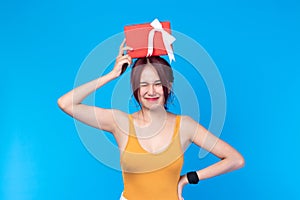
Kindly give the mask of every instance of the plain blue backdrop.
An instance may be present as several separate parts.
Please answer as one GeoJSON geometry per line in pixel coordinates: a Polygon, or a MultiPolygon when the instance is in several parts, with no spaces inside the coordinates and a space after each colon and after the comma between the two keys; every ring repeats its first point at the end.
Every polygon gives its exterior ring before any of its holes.
{"type": "MultiPolygon", "coordinates": [[[[300,46],[300,3],[295,0],[278,1],[264,0],[240,1],[236,0],[218,1],[113,1],[53,1],[7,1],[1,0],[0,5],[1,122],[0,133],[0,200],[36,200],[71,199],[76,200],[87,199],[91,200],[102,199],[113,200],[118,199],[123,187],[121,173],[102,164],[87,151],[78,136],[73,120],[59,109],[56,103],[58,98],[73,87],[76,75],[84,59],[97,45],[111,36],[122,31],[124,25],[149,22],[157,17],[161,20],[170,20],[173,29],[191,37],[204,47],[218,67],[224,81],[227,98],[227,112],[225,124],[221,137],[240,151],[247,161],[244,169],[203,181],[197,186],[186,186],[184,190],[185,200],[204,199],[300,199],[299,184],[299,147],[300,137],[299,118],[300,108],[299,104],[300,46]]],[[[198,150],[194,145],[186,153],[184,170],[199,169],[217,161],[215,157],[210,155],[202,159],[198,159],[198,150]]],[[[204,113],[203,124],[207,124],[209,113],[204,113]]]]}

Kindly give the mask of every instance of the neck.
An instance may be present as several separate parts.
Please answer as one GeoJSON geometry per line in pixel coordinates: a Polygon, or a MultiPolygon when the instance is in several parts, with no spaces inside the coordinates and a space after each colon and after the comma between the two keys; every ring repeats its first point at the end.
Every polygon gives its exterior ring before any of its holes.
{"type": "Polygon", "coordinates": [[[167,118],[167,114],[168,114],[164,108],[159,106],[161,108],[156,107],[154,110],[154,108],[150,109],[143,108],[137,113],[137,117],[138,119],[135,127],[137,132],[136,133],[140,139],[147,139],[157,135],[158,134],[162,131],[166,124],[167,118]]]}
{"type": "Polygon", "coordinates": [[[167,113],[164,107],[160,106],[154,106],[149,109],[150,108],[146,108],[142,107],[142,108],[138,113],[138,117],[140,121],[141,121],[144,126],[147,126],[151,124],[163,124],[167,118],[167,113]]]}

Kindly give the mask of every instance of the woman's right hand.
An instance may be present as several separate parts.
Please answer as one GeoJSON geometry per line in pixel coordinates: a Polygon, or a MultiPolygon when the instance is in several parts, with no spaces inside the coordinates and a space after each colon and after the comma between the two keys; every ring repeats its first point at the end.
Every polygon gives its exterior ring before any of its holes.
{"type": "Polygon", "coordinates": [[[116,59],[116,61],[113,70],[112,70],[116,77],[120,76],[122,71],[122,68],[123,64],[128,64],[128,67],[132,62],[132,61],[131,57],[127,54],[125,56],[124,51],[132,50],[132,48],[128,46],[124,46],[126,40],[124,39],[120,46],[119,51],[119,53],[116,59]]]}
{"type": "Polygon", "coordinates": [[[178,191],[177,189],[178,193],[178,196],[179,200],[184,200],[183,196],[182,198],[182,193],[184,186],[188,184],[188,182],[187,175],[183,175],[181,176],[180,177],[180,178],[178,182],[178,191]]]}

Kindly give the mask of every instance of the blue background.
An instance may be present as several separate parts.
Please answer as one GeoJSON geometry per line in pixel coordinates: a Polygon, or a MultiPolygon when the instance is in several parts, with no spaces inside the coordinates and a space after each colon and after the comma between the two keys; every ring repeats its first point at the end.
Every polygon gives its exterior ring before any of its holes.
{"type": "MultiPolygon", "coordinates": [[[[123,187],[121,172],[109,168],[99,162],[86,150],[77,134],[73,119],[59,110],[56,103],[58,98],[73,87],[77,71],[84,59],[94,47],[109,37],[122,31],[124,25],[149,22],[156,18],[171,21],[172,28],[193,38],[205,48],[218,67],[225,85],[227,97],[227,114],[224,128],[221,137],[240,151],[246,159],[246,166],[240,170],[204,181],[198,185],[185,187],[184,196],[186,200],[193,199],[300,199],[299,184],[299,146],[300,138],[299,117],[300,109],[299,102],[300,48],[300,30],[299,23],[300,15],[299,2],[295,0],[277,1],[240,1],[236,0],[222,1],[148,1],[109,1],[105,3],[98,1],[15,1],[2,1],[0,3],[1,116],[0,139],[0,199],[9,200],[50,199],[118,199],[123,187]]],[[[184,170],[199,169],[218,160],[212,155],[198,160],[198,149],[193,146],[187,152],[184,170]]]]}

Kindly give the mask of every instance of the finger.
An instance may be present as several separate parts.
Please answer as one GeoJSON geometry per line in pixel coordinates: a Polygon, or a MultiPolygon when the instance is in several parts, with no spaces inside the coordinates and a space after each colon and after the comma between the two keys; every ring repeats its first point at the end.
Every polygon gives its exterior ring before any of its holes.
{"type": "Polygon", "coordinates": [[[122,64],[128,63],[129,66],[131,64],[131,60],[128,58],[123,58],[119,60],[118,63],[120,65],[124,65],[122,64]]]}
{"type": "Polygon", "coordinates": [[[131,65],[132,62],[132,59],[129,55],[129,59],[131,65]]]}
{"type": "Polygon", "coordinates": [[[133,48],[128,46],[126,46],[121,49],[121,54],[122,56],[125,55],[124,51],[129,51],[133,50],[133,48]]]}
{"type": "Polygon", "coordinates": [[[182,192],[180,188],[178,188],[178,197],[181,198],[182,192]]]}
{"type": "Polygon", "coordinates": [[[131,59],[130,55],[126,54],[126,55],[119,56],[117,57],[117,61],[124,59],[128,59],[131,60],[131,59]]]}
{"type": "Polygon", "coordinates": [[[122,62],[119,69],[120,71],[119,70],[120,74],[120,75],[124,73],[128,67],[129,65],[129,63],[125,62],[122,64],[122,62]]]}
{"type": "Polygon", "coordinates": [[[126,51],[129,50],[133,50],[133,48],[129,46],[125,46],[123,49],[123,51],[126,50],[126,51]]]}
{"type": "Polygon", "coordinates": [[[120,57],[123,53],[123,49],[126,41],[125,37],[121,44],[119,48],[119,55],[120,57]]]}
{"type": "Polygon", "coordinates": [[[182,194],[183,190],[183,184],[182,186],[179,182],[178,187],[178,196],[180,200],[183,200],[182,194]]]}
{"type": "Polygon", "coordinates": [[[126,40],[126,38],[124,38],[120,46],[120,49],[124,47],[126,40]]]}

